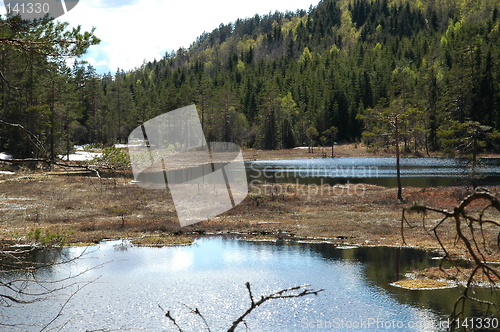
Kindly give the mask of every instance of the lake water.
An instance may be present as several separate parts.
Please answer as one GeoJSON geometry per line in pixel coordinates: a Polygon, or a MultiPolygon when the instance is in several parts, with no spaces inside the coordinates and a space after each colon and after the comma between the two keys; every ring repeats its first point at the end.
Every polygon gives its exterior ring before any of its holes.
{"type": "MultiPolygon", "coordinates": [[[[365,183],[390,187],[396,187],[396,159],[380,157],[350,157],[346,158],[333,158],[257,161],[246,162],[249,181],[285,183],[318,184],[324,184],[333,185],[339,183],[365,183]]],[[[467,166],[467,161],[462,159],[432,158],[401,158],[401,174],[403,186],[423,187],[434,186],[447,186],[465,184],[469,181],[470,170],[467,166]]],[[[484,185],[500,185],[500,159],[494,158],[482,159],[476,171],[477,183],[484,185]]]]}
{"type": "MultiPolygon", "coordinates": [[[[51,327],[65,324],[62,331],[109,330],[121,329],[129,331],[176,331],[174,325],[166,318],[158,305],[169,311],[184,331],[201,331],[206,329],[200,319],[182,304],[201,310],[213,331],[225,331],[231,326],[231,322],[247,309],[250,304],[245,284],[250,281],[255,297],[292,286],[310,284],[316,289],[326,289],[316,296],[267,302],[248,316],[246,322],[250,331],[301,331],[332,330],[345,331],[352,327],[360,327],[355,331],[440,331],[460,293],[458,288],[431,291],[410,291],[388,285],[410,270],[438,264],[432,254],[417,250],[378,247],[374,248],[337,248],[329,244],[279,243],[261,243],[244,241],[229,237],[201,237],[194,245],[183,247],[148,248],[131,246],[127,241],[108,241],[87,249],[79,247],[65,248],[59,253],[69,258],[77,256],[86,250],[85,256],[68,265],[55,266],[40,272],[36,277],[43,281],[59,280],[102,264],[74,280],[79,282],[54,298],[42,302],[8,308],[0,306],[0,324],[22,324],[21,331],[38,331],[56,315],[71,292],[81,288],[64,309],[61,316],[51,327]]],[[[473,306],[467,310],[467,316],[473,316],[475,310],[473,306]]],[[[44,260],[45,254],[39,253],[35,259],[44,260]]],[[[246,331],[244,325],[237,331],[246,331]]],[[[13,277],[4,275],[3,280],[13,277]]]]}

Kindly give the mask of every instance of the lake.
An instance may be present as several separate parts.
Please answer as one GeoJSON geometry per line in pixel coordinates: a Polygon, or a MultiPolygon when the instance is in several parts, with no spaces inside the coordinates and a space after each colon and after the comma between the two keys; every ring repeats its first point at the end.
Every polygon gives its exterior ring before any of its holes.
{"type": "MultiPolygon", "coordinates": [[[[269,183],[291,183],[325,185],[330,185],[350,183],[363,183],[388,187],[396,187],[396,159],[385,157],[343,157],[339,158],[301,159],[245,161],[248,182],[252,184],[269,183]]],[[[500,158],[485,158],[480,161],[475,171],[475,175],[471,178],[471,173],[466,160],[449,158],[420,158],[401,158],[401,174],[403,186],[420,187],[452,186],[459,185],[470,185],[473,177],[478,185],[500,185],[500,158]]],[[[211,172],[211,164],[204,164],[199,166],[172,171],[180,182],[200,177],[211,172]]],[[[139,182],[161,183],[165,181],[163,172],[143,172],[138,177],[139,182]]],[[[217,169],[226,164],[214,164],[217,169]]]]}
{"type": "MultiPolygon", "coordinates": [[[[438,264],[434,254],[418,250],[380,247],[368,248],[337,248],[330,244],[313,244],[285,242],[272,243],[243,241],[233,237],[199,237],[192,246],[155,248],[133,246],[127,240],[102,242],[98,246],[86,248],[78,247],[65,248],[58,252],[62,257],[73,258],[86,251],[85,256],[68,265],[60,265],[40,271],[35,277],[45,282],[63,279],[91,269],[72,282],[79,281],[56,297],[42,302],[8,308],[0,307],[1,324],[23,324],[21,331],[35,331],[55,317],[71,292],[80,289],[67,305],[53,327],[65,323],[63,330],[74,331],[123,329],[129,331],[177,331],[158,306],[170,312],[184,331],[201,331],[205,329],[202,321],[185,307],[198,308],[207,320],[213,331],[227,330],[233,321],[248,308],[250,302],[245,284],[250,281],[255,297],[293,286],[307,284],[316,289],[326,289],[316,296],[271,301],[258,308],[247,317],[246,322],[250,331],[305,331],[326,330],[322,327],[339,327],[339,331],[359,326],[358,332],[379,330],[390,331],[401,331],[400,324],[404,324],[404,331],[441,331],[460,292],[459,288],[428,291],[411,291],[388,285],[410,270],[438,264]]],[[[33,258],[39,261],[46,259],[47,253],[40,252],[33,258]]],[[[473,316],[477,308],[469,307],[466,315],[473,316]]],[[[4,281],[14,276],[2,275],[4,281]]],[[[243,324],[239,331],[246,330],[243,324]]]]}
{"type": "MultiPolygon", "coordinates": [[[[252,161],[246,162],[248,181],[264,182],[314,184],[320,185],[325,184],[332,185],[340,183],[364,183],[389,187],[396,187],[396,159],[383,157],[347,157],[341,158],[304,159],[286,160],[252,161]]],[[[469,179],[470,170],[467,166],[467,161],[463,159],[439,158],[401,158],[401,174],[403,186],[423,187],[436,186],[449,186],[467,184],[469,179]]],[[[480,163],[476,171],[477,183],[484,185],[500,185],[500,158],[484,158],[480,163]]]]}

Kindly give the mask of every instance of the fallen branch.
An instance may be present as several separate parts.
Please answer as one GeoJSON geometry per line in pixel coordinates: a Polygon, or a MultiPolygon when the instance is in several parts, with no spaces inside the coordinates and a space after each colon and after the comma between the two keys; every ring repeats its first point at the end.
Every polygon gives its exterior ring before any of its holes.
{"type": "Polygon", "coordinates": [[[0,162],[9,163],[29,163],[33,162],[38,163],[46,163],[50,164],[50,160],[46,159],[38,158],[27,158],[23,159],[0,159],[0,162]]]}
{"type": "Polygon", "coordinates": [[[0,162],[9,163],[44,163],[48,165],[54,165],[62,167],[71,168],[78,168],[86,170],[95,173],[98,178],[101,178],[100,174],[98,169],[85,164],[70,164],[64,163],[57,161],[51,161],[50,159],[40,158],[26,158],[24,159],[0,159],[0,162]]]}

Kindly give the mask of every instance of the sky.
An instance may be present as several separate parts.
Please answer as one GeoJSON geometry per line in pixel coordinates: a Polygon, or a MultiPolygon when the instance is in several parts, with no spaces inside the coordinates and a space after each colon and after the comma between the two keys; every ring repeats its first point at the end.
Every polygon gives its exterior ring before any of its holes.
{"type": "Polygon", "coordinates": [[[179,1],[163,0],[81,0],[77,6],[59,18],[59,20],[69,22],[71,26],[81,25],[83,29],[87,31],[95,27],[95,35],[101,39],[101,44],[91,47],[87,53],[82,59],[93,65],[99,74],[114,73],[119,68],[127,71],[141,66],[146,61],[160,60],[166,53],[181,47],[189,47],[204,31],[210,32],[222,23],[226,24],[235,21],[239,18],[251,17],[257,14],[263,15],[277,10],[281,11],[301,9],[307,10],[311,5],[315,6],[320,0],[257,0],[235,1],[224,0],[198,1],[183,0],[179,1]]]}

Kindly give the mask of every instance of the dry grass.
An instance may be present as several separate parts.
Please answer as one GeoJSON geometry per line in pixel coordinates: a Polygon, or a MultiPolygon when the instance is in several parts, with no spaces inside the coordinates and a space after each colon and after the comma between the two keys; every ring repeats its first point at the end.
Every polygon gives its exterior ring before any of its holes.
{"type": "Polygon", "coordinates": [[[0,185],[0,202],[16,202],[15,209],[4,204],[0,218],[1,231],[0,238],[12,239],[14,235],[33,228],[48,228],[57,231],[62,229],[71,230],[72,235],[69,240],[78,242],[92,240],[121,237],[133,232],[178,231],[180,227],[178,225],[174,207],[167,191],[158,191],[144,190],[130,183],[130,179],[123,178],[111,179],[101,179],[89,177],[69,176],[46,176],[42,174],[32,174],[27,177],[17,175],[4,177],[0,185]]]}
{"type": "MultiPolygon", "coordinates": [[[[76,176],[48,176],[41,174],[0,175],[0,242],[22,242],[29,231],[35,228],[48,229],[53,233],[65,233],[67,242],[76,243],[80,242],[93,243],[105,238],[135,238],[143,235],[160,233],[197,234],[236,232],[278,238],[299,239],[326,238],[337,244],[378,245],[403,246],[400,230],[401,209],[415,201],[442,208],[452,209],[467,193],[464,188],[405,188],[404,195],[408,203],[401,203],[396,198],[396,189],[367,185],[357,185],[364,190],[355,192],[354,185],[342,185],[335,192],[319,187],[315,192],[308,192],[307,187],[295,184],[275,185],[277,192],[284,191],[279,186],[286,186],[286,194],[275,195],[268,191],[264,194],[259,193],[262,187],[253,188],[252,193],[240,205],[218,217],[183,228],[179,226],[172,198],[167,190],[146,190],[130,183],[131,179],[126,178],[106,179],[76,176]]],[[[420,227],[405,229],[407,243],[412,247],[433,248],[439,246],[434,238],[420,227]]],[[[453,224],[442,226],[442,240],[449,245],[454,245],[453,224]]],[[[412,222],[416,227],[421,225],[420,216],[413,216],[412,222]]],[[[463,255],[463,248],[456,248],[454,254],[463,255]]],[[[493,256],[500,260],[500,253],[496,252],[493,256]]],[[[431,221],[433,215],[429,215],[426,220],[431,221]]]]}
{"type": "MultiPolygon", "coordinates": [[[[245,149],[243,151],[244,160],[262,160],[285,159],[292,159],[327,158],[331,157],[331,146],[327,146],[325,147],[315,147],[312,154],[309,152],[307,148],[303,148],[275,150],[267,150],[245,149]]],[[[369,151],[363,143],[355,144],[339,144],[334,147],[334,156],[337,157],[392,157],[396,154],[394,151],[386,150],[382,150],[374,152],[369,151]]],[[[403,152],[402,156],[407,157],[415,157],[414,153],[406,154],[403,152]]],[[[437,153],[432,153],[431,156],[437,156],[437,153]]]]}
{"type": "MultiPolygon", "coordinates": [[[[412,274],[418,278],[425,278],[431,280],[452,280],[461,283],[466,283],[468,280],[472,272],[472,268],[455,267],[449,268],[444,268],[432,267],[420,271],[416,271],[412,274]]],[[[473,282],[479,284],[486,284],[490,282],[489,278],[480,271],[473,277],[473,282]]],[[[500,281],[496,276],[492,275],[490,276],[492,281],[498,284],[500,281]]]]}
{"type": "Polygon", "coordinates": [[[144,236],[138,239],[132,241],[133,244],[139,246],[149,246],[158,247],[169,246],[190,245],[195,241],[190,237],[186,236],[165,234],[161,234],[159,235],[154,235],[144,236]]]}
{"type": "MultiPolygon", "coordinates": [[[[315,147],[313,153],[310,153],[307,148],[303,148],[274,150],[243,149],[243,155],[245,160],[264,160],[287,159],[299,159],[322,158],[331,158],[331,146],[327,146],[325,147],[315,147]]],[[[334,157],[394,157],[395,153],[394,149],[384,149],[377,151],[371,151],[362,143],[352,143],[348,144],[343,144],[335,145],[334,150],[334,157]]],[[[401,157],[420,157],[427,156],[427,154],[406,153],[401,150],[401,157]]],[[[499,158],[500,154],[490,154],[481,154],[481,158],[499,158]]],[[[429,157],[443,157],[444,155],[438,152],[429,152],[429,157]]]]}
{"type": "Polygon", "coordinates": [[[403,288],[413,290],[433,290],[447,288],[454,287],[455,285],[449,282],[419,278],[420,279],[406,279],[402,280],[392,283],[392,285],[403,288]]]}

